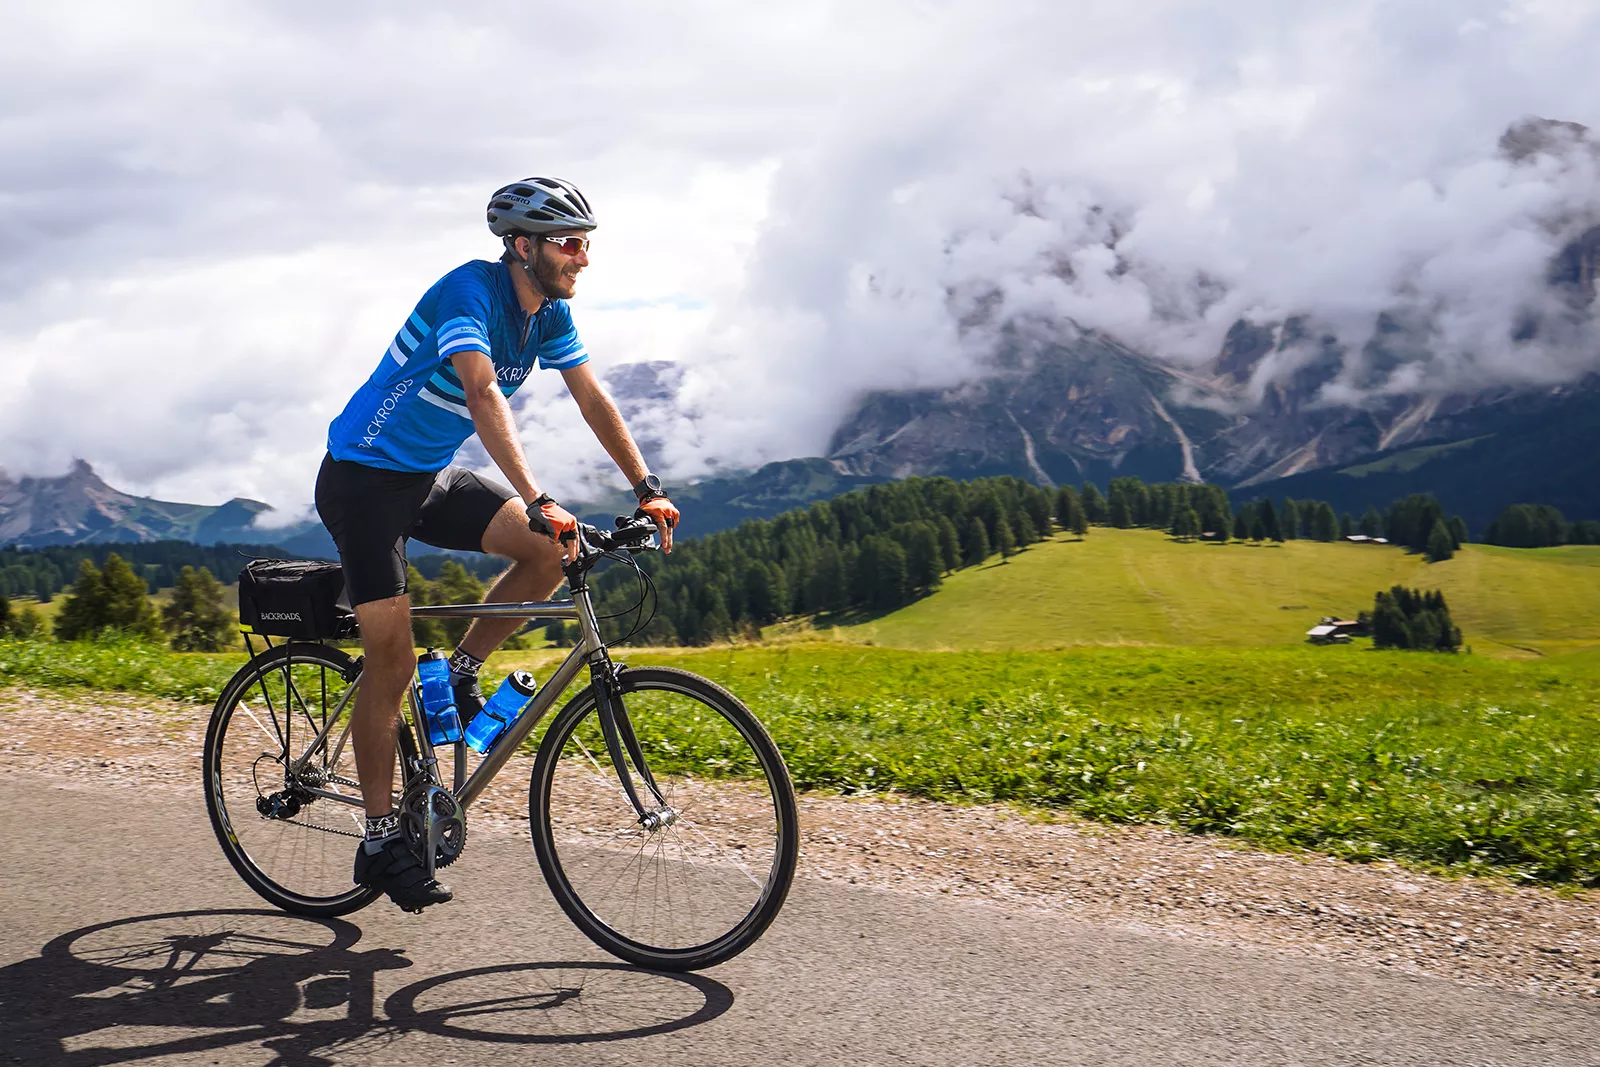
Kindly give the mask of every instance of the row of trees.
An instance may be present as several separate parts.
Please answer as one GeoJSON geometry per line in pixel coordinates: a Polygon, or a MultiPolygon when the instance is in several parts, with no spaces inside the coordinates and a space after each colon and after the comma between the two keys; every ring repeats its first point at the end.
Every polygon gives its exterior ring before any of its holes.
{"type": "MultiPolygon", "coordinates": [[[[1348,514],[1338,517],[1327,501],[1259,499],[1233,507],[1224,488],[1210,484],[1146,483],[1134,477],[1113,478],[1104,494],[1094,483],[1048,490],[1007,476],[960,483],[944,478],[916,478],[856,491],[779,516],[680,544],[671,559],[646,558],[660,597],[658,614],[640,636],[651,643],[702,644],[761,626],[791,614],[890,611],[937,587],[950,570],[983,562],[997,552],[1004,557],[1060,528],[1086,537],[1091,525],[1160,528],[1179,538],[1334,541],[1358,532],[1427,554],[1431,560],[1449,559],[1467,539],[1467,528],[1460,516],[1447,516],[1436,497],[1420,493],[1394,501],[1383,512],[1371,507],[1358,521],[1348,514]]],[[[639,596],[628,571],[613,571],[597,580],[601,611],[622,614],[639,596]]]]}
{"type": "Polygon", "coordinates": [[[1550,547],[1565,544],[1600,544],[1600,521],[1588,520],[1569,523],[1558,508],[1548,505],[1516,504],[1506,508],[1485,528],[1484,543],[1519,548],[1550,547]]]}
{"type": "MultiPolygon", "coordinates": [[[[946,478],[914,478],[859,490],[766,520],[750,521],[730,530],[679,543],[671,557],[644,557],[659,593],[659,611],[642,638],[653,643],[702,644],[754,628],[794,613],[884,611],[899,607],[939,585],[948,571],[982,562],[998,552],[1004,558],[1062,528],[1086,536],[1091,519],[1084,498],[1070,486],[1051,491],[1007,476],[962,483],[946,478]]],[[[624,612],[638,597],[631,572],[615,567],[596,581],[601,613],[624,612]]]]}
{"type": "Polygon", "coordinates": [[[1416,494],[1394,501],[1382,512],[1371,506],[1358,521],[1347,513],[1340,517],[1327,501],[1284,499],[1278,503],[1264,497],[1232,508],[1226,491],[1216,485],[1176,483],[1146,484],[1136,477],[1113,478],[1104,497],[1092,483],[1084,484],[1082,501],[1091,523],[1125,528],[1142,527],[1162,529],[1179,538],[1204,537],[1213,540],[1283,541],[1301,539],[1331,542],[1357,534],[1385,539],[1436,559],[1448,559],[1468,538],[1467,526],[1460,516],[1446,516],[1440,503],[1432,495],[1416,494]]]}
{"type": "MultiPolygon", "coordinates": [[[[92,638],[108,631],[117,631],[155,640],[167,640],[178,651],[219,651],[237,643],[236,619],[224,602],[224,589],[207,568],[182,567],[176,578],[171,598],[159,610],[149,597],[146,583],[127,560],[108,552],[103,569],[86,557],[79,564],[77,576],[55,617],[51,632],[60,641],[92,638]]],[[[46,630],[41,613],[31,604],[15,609],[6,596],[0,594],[0,635],[27,638],[40,635],[46,630]]]]}
{"type": "Polygon", "coordinates": [[[202,545],[181,541],[151,542],[19,548],[15,546],[0,548],[0,595],[13,599],[32,597],[46,604],[76,580],[81,562],[87,560],[102,569],[114,553],[153,589],[175,586],[184,567],[204,569],[231,582],[249,558],[282,555],[282,550],[267,546],[235,544],[202,545]]]}

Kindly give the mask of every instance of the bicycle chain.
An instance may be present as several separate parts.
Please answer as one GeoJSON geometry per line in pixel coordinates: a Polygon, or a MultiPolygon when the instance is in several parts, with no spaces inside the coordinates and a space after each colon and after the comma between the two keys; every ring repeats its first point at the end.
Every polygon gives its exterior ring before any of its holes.
{"type": "Polygon", "coordinates": [[[364,833],[352,831],[346,831],[338,829],[299,822],[292,819],[275,819],[271,821],[297,826],[322,832],[364,840],[364,833]]]}

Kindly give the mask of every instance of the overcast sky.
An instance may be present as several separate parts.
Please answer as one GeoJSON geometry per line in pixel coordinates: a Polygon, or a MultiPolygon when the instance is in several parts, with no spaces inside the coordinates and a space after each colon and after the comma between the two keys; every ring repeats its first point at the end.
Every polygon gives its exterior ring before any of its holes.
{"type": "MultiPolygon", "coordinates": [[[[0,466],[14,474],[57,473],[82,456],[117,488],[203,504],[247,495],[303,515],[330,420],[371,370],[424,288],[456,264],[499,251],[482,220],[488,192],[526,174],[555,174],[580,184],[602,221],[573,312],[598,369],[647,358],[682,361],[686,412],[652,462],[676,477],[819,451],[855,397],[869,389],[950,383],[980,373],[1002,326],[1102,329],[1163,359],[1197,365],[1212,357],[1231,321],[1307,312],[1358,350],[1379,310],[1399,307],[1423,318],[1433,342],[1417,361],[1379,379],[1353,368],[1330,386],[1329,401],[1358,403],[1370,393],[1569,378],[1600,363],[1590,335],[1535,349],[1509,347],[1508,324],[1539,301],[1544,265],[1565,240],[1600,221],[1595,154],[1580,144],[1513,165],[1494,150],[1506,125],[1528,114],[1600,126],[1600,12],[1589,0],[1301,3],[1294,0],[794,3],[279,3],[6,4],[0,34],[0,362],[10,386],[0,398],[0,466]]],[[[552,374],[535,375],[518,403],[535,472],[556,491],[581,496],[599,453],[552,374]]]]}

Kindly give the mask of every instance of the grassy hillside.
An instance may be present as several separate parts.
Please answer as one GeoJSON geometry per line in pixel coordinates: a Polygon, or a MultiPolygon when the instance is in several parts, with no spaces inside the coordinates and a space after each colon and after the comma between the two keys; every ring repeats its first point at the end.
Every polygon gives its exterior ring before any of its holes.
{"type": "Polygon", "coordinates": [[[1222,645],[1250,646],[1298,644],[1321,615],[1350,615],[1371,607],[1373,592],[1398,584],[1443,590],[1467,643],[1478,653],[1526,656],[1600,646],[1600,546],[1576,546],[1531,550],[1468,545],[1452,560],[1434,564],[1394,547],[1299,541],[1276,544],[1176,542],[1156,531],[1096,528],[1085,541],[1059,538],[1036,545],[1005,562],[998,560],[949,575],[939,592],[872,622],[840,628],[844,639],[910,649],[1036,649],[1088,644],[1222,645]]]}

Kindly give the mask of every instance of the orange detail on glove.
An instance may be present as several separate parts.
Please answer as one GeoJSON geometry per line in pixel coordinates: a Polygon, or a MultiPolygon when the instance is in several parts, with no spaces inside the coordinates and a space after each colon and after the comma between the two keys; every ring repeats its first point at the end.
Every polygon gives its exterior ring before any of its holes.
{"type": "Polygon", "coordinates": [[[577,520],[571,513],[545,494],[538,498],[528,510],[529,528],[535,532],[559,541],[567,541],[576,537],[577,520]]]}
{"type": "Polygon", "coordinates": [[[641,503],[639,507],[651,520],[663,525],[669,529],[675,527],[680,517],[679,511],[667,497],[657,497],[641,503]]]}

